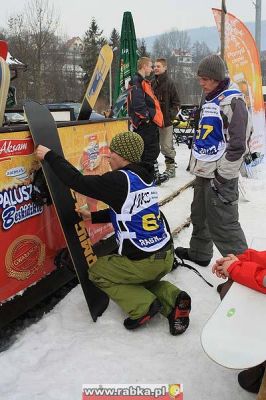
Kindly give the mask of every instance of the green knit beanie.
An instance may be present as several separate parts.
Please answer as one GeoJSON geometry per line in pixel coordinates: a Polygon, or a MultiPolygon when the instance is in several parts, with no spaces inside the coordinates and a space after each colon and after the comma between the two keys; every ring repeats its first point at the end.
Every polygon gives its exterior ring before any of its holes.
{"type": "Polygon", "coordinates": [[[143,153],[144,149],[144,142],[140,135],[136,133],[128,131],[129,132],[124,132],[117,135],[111,140],[110,146],[110,150],[116,153],[132,163],[141,161],[141,157],[143,153]]]}
{"type": "Polygon", "coordinates": [[[205,77],[216,80],[217,81],[223,81],[226,77],[226,67],[224,62],[221,57],[215,54],[213,54],[206,57],[199,63],[198,70],[198,76],[205,77]]]}

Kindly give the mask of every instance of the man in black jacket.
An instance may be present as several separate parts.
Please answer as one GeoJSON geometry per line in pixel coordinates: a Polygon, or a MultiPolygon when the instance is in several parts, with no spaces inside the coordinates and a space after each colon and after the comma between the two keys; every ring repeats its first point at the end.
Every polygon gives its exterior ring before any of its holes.
{"type": "Polygon", "coordinates": [[[167,63],[165,58],[159,58],[155,61],[154,68],[154,72],[155,76],[152,82],[152,87],[157,98],[158,98],[163,115],[164,123],[163,127],[159,127],[159,135],[161,151],[165,157],[166,171],[170,178],[175,177],[175,151],[173,145],[173,127],[172,122],[175,118],[178,112],[180,105],[179,97],[174,82],[169,77],[167,73],[167,63]]]}
{"type": "Polygon", "coordinates": [[[155,96],[150,83],[146,78],[151,75],[152,67],[152,62],[150,58],[146,57],[142,57],[138,61],[137,67],[138,71],[129,84],[130,91],[129,92],[127,106],[128,104],[128,113],[133,130],[139,134],[144,139],[144,151],[142,156],[142,160],[154,164],[154,176],[157,185],[168,179],[167,175],[164,180],[159,173],[157,159],[160,153],[159,138],[159,128],[163,126],[163,116],[158,99],[155,96]]]}
{"type": "Polygon", "coordinates": [[[35,153],[39,159],[47,161],[54,172],[67,186],[84,195],[104,202],[109,205],[109,209],[89,214],[93,222],[112,222],[118,246],[118,253],[98,258],[96,263],[89,269],[89,278],[130,316],[124,320],[125,329],[135,329],[141,326],[159,312],[168,318],[171,335],[177,335],[182,333],[188,328],[191,303],[189,295],[169,282],[160,280],[172,269],[173,259],[173,244],[168,225],[159,210],[157,190],[153,183],[153,167],[149,164],[140,162],[144,146],[143,140],[137,133],[126,132],[118,135],[113,138],[110,145],[110,164],[112,171],[102,175],[84,176],[67,161],[46,147],[39,145],[35,153]]]}

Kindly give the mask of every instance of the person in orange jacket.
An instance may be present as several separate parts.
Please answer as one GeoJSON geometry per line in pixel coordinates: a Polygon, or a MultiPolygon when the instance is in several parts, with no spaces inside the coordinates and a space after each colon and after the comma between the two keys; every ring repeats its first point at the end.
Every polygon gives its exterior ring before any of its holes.
{"type": "Polygon", "coordinates": [[[154,168],[154,175],[155,183],[158,185],[169,179],[168,174],[160,174],[157,159],[160,153],[159,136],[159,128],[163,127],[164,123],[163,116],[158,99],[156,97],[151,86],[151,82],[147,79],[150,75],[153,69],[152,60],[148,57],[142,57],[138,60],[137,67],[137,73],[132,77],[128,87],[129,88],[127,102],[128,113],[133,130],[141,136],[144,142],[144,150],[142,156],[141,161],[151,163],[154,168]]]}
{"type": "MultiPolygon", "coordinates": [[[[244,285],[250,288],[266,294],[266,251],[259,251],[252,249],[248,249],[241,254],[236,256],[232,254],[217,260],[216,261],[212,268],[212,272],[216,274],[220,278],[230,278],[234,281],[244,285]]],[[[265,371],[266,361],[259,365],[240,372],[238,375],[238,382],[242,388],[252,393],[258,393],[263,377],[265,371]]],[[[227,290],[231,287],[230,282],[227,288],[227,290]]],[[[224,292],[222,297],[224,296],[226,292],[224,292]]]]}
{"type": "Polygon", "coordinates": [[[217,276],[225,279],[229,278],[252,289],[262,292],[266,294],[266,251],[259,251],[252,249],[248,249],[241,254],[236,256],[231,254],[216,261],[212,268],[212,272],[216,274],[217,276]]]}

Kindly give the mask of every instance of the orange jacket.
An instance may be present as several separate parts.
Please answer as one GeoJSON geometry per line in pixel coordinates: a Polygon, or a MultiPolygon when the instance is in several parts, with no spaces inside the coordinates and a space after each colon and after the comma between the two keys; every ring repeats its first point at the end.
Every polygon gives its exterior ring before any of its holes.
{"type": "Polygon", "coordinates": [[[164,125],[163,116],[158,99],[156,97],[151,87],[151,83],[147,80],[143,78],[140,74],[136,74],[133,78],[129,85],[130,91],[128,95],[127,103],[128,109],[128,114],[131,120],[133,127],[136,128],[143,122],[152,121],[161,128],[164,125]]]}

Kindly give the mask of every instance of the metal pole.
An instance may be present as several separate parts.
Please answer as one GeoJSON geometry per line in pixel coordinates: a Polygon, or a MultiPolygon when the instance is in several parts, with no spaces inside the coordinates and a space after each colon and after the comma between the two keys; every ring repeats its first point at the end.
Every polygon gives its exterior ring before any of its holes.
{"type": "MultiPolygon", "coordinates": [[[[113,60],[110,67],[109,74],[109,104],[111,110],[113,104],[112,93],[112,65],[114,60],[113,60]]],[[[113,53],[119,49],[116,47],[112,47],[112,49],[113,53]]],[[[111,44],[110,45],[111,47],[111,44]]]]}
{"type": "Polygon", "coordinates": [[[261,46],[261,0],[256,0],[255,9],[256,7],[256,15],[255,32],[255,39],[258,51],[259,51],[260,54],[261,46]]]}
{"type": "Polygon", "coordinates": [[[225,0],[222,0],[221,11],[221,57],[224,61],[225,45],[225,15],[227,12],[226,7],[225,0]]]}
{"type": "Polygon", "coordinates": [[[111,64],[109,72],[109,106],[111,110],[112,107],[112,64],[111,64]]]}

